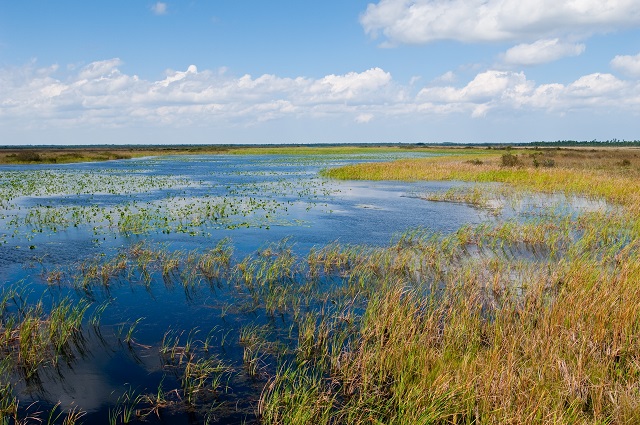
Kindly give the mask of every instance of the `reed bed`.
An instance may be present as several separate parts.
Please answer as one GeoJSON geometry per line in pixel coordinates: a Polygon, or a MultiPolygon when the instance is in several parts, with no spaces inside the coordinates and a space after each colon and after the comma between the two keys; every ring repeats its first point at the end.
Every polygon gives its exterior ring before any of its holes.
{"type": "MultiPolygon", "coordinates": [[[[399,236],[387,247],[378,248],[333,244],[313,250],[302,258],[295,254],[289,241],[266,246],[255,254],[234,262],[228,240],[212,250],[199,253],[174,253],[169,257],[148,246],[135,246],[128,251],[128,268],[148,268],[150,274],[162,274],[161,262],[170,257],[179,274],[212,260],[223,279],[223,285],[232,291],[238,307],[284,317],[290,322],[289,339],[265,325],[251,324],[240,329],[238,343],[243,349],[243,367],[236,372],[257,379],[268,378],[257,410],[263,423],[633,423],[639,419],[640,321],[636,313],[640,307],[640,264],[638,240],[631,236],[638,223],[628,221],[625,210],[611,213],[592,213],[549,220],[547,216],[463,228],[447,236],[420,229],[399,236]]],[[[199,357],[192,353],[196,334],[190,334],[185,343],[167,337],[165,353],[175,365],[192,363],[193,376],[183,378],[182,396],[197,403],[201,387],[233,373],[214,357],[199,357]]],[[[211,287],[205,273],[197,272],[190,288],[211,287]]],[[[200,349],[211,344],[198,341],[200,349]]]]}
{"type": "MultiPolygon", "coordinates": [[[[283,367],[273,378],[263,394],[260,412],[265,423],[636,423],[640,417],[639,319],[637,313],[640,303],[638,246],[628,245],[614,256],[591,255],[586,251],[567,251],[562,261],[535,262],[515,260],[498,252],[466,259],[459,251],[435,255],[439,263],[424,264],[413,262],[413,267],[421,267],[420,279],[409,279],[396,271],[383,276],[370,273],[366,283],[376,288],[367,292],[364,311],[348,329],[341,326],[345,313],[337,313],[318,322],[309,317],[299,325],[298,361],[283,367]]],[[[437,253],[446,251],[439,245],[437,253]]]]}
{"type": "Polygon", "coordinates": [[[637,178],[640,174],[640,170],[627,158],[635,158],[637,154],[628,150],[619,150],[607,153],[593,152],[576,152],[569,150],[561,151],[539,151],[520,153],[520,159],[512,166],[503,166],[499,155],[485,155],[475,161],[464,158],[431,158],[404,160],[382,163],[370,163],[358,164],[322,171],[325,176],[337,179],[368,180],[401,180],[406,181],[429,180],[457,180],[475,182],[493,182],[506,183],[520,189],[549,193],[557,192],[602,198],[614,203],[636,210],[640,204],[637,178]],[[533,158],[555,158],[553,167],[540,167],[533,165],[533,158]]]}

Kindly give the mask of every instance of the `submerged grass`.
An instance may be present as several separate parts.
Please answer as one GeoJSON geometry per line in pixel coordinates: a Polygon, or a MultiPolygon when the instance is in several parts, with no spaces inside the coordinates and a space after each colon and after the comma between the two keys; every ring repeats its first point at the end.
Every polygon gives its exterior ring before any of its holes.
{"type": "MultiPolygon", "coordinates": [[[[166,371],[173,374],[181,387],[144,396],[142,411],[159,413],[166,408],[196,409],[204,403],[218,403],[238,375],[265,383],[257,409],[261,423],[633,423],[640,418],[640,320],[637,315],[640,308],[640,246],[633,233],[639,224],[624,220],[621,212],[595,213],[545,221],[546,217],[461,228],[447,236],[420,229],[399,236],[387,247],[348,246],[336,243],[314,249],[301,258],[288,240],[266,246],[254,254],[234,261],[228,239],[203,252],[174,252],[169,255],[162,248],[138,244],[85,270],[95,276],[82,291],[105,286],[98,272],[105,264],[122,263],[123,284],[146,271],[151,282],[172,280],[171,275],[190,288],[189,296],[210,285],[210,277],[225,277],[214,288],[229,288],[239,309],[278,318],[288,330],[276,328],[272,322],[244,324],[238,331],[237,347],[242,354],[242,366],[236,368],[220,357],[228,343],[216,343],[215,331],[166,332],[159,351],[166,371]]],[[[124,421],[124,406],[116,405],[112,410],[112,420],[124,421]]],[[[135,322],[123,336],[124,341],[131,341],[135,322]]],[[[10,305],[13,296],[5,296],[3,305],[10,305]]],[[[65,302],[61,312],[69,312],[65,302]]]]}
{"type": "MultiPolygon", "coordinates": [[[[279,370],[263,394],[260,414],[265,423],[635,423],[640,417],[640,361],[640,321],[637,314],[640,304],[638,245],[629,245],[612,257],[568,250],[562,261],[544,263],[516,261],[497,250],[477,257],[464,256],[464,245],[445,239],[433,247],[427,238],[412,248],[416,254],[410,268],[421,271],[417,280],[386,266],[382,275],[375,271],[377,263],[366,266],[374,271],[367,276],[367,289],[360,292],[368,301],[363,305],[364,311],[345,335],[342,311],[318,322],[309,316],[300,323],[298,344],[299,360],[279,370]]],[[[397,260],[393,251],[386,252],[390,264],[397,260]]]]}
{"type": "MultiPolygon", "coordinates": [[[[268,325],[247,325],[239,331],[239,343],[243,350],[243,373],[250,377],[272,376],[263,392],[258,413],[264,423],[550,423],[632,423],[638,418],[640,323],[636,313],[640,307],[640,261],[637,242],[627,238],[613,250],[609,244],[595,243],[606,227],[611,235],[623,235],[629,223],[603,214],[551,223],[509,221],[496,226],[465,227],[447,237],[422,230],[399,236],[388,248],[332,245],[314,250],[303,259],[294,254],[288,241],[265,247],[254,255],[224,266],[230,288],[267,315],[277,311],[292,320],[293,345],[280,356],[272,356],[278,337],[268,325]],[[286,361],[273,370],[277,358],[286,361]]],[[[194,330],[187,334],[167,333],[162,351],[170,368],[180,371],[181,393],[188,406],[198,402],[204,394],[215,395],[229,369],[205,351],[211,344],[194,330]]],[[[178,268],[201,263],[191,252],[178,256],[178,268]]],[[[150,247],[135,247],[133,256],[142,256],[150,247]]]]}
{"type": "MultiPolygon", "coordinates": [[[[31,423],[42,422],[44,412],[29,412],[29,406],[20,403],[16,388],[20,385],[36,384],[40,382],[40,374],[50,369],[58,371],[61,365],[70,364],[82,349],[83,337],[82,323],[91,303],[85,300],[74,300],[69,297],[47,300],[43,297],[34,302],[29,300],[33,293],[27,286],[5,287],[0,295],[0,423],[31,423]]],[[[59,403],[49,410],[49,423],[73,424],[85,414],[77,405],[65,411],[58,409],[59,403]]]]}

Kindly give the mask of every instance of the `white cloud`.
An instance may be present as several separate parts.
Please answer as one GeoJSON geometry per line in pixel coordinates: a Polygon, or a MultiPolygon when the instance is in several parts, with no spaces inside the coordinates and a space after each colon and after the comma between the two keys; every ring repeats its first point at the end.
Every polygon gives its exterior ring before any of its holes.
{"type": "Polygon", "coordinates": [[[612,75],[608,74],[594,73],[582,77],[567,86],[567,90],[570,95],[574,97],[586,98],[592,100],[596,100],[603,97],[609,97],[613,95],[620,97],[625,93],[621,92],[628,86],[628,84],[612,75]]]}
{"type": "Polygon", "coordinates": [[[0,69],[0,125],[3,118],[23,118],[43,126],[68,126],[85,124],[110,126],[139,122],[158,123],[166,125],[184,125],[198,123],[209,126],[215,120],[248,124],[290,116],[322,116],[328,114],[345,114],[361,121],[368,114],[358,112],[358,105],[380,105],[398,102],[404,92],[403,88],[394,84],[390,74],[378,68],[338,75],[329,75],[319,79],[299,78],[284,78],[268,74],[255,77],[245,75],[237,77],[226,74],[223,70],[211,71],[199,71],[195,65],[190,65],[186,71],[167,71],[165,79],[150,81],[122,73],[119,68],[122,64],[119,58],[91,63],[63,79],[55,78],[56,68],[35,68],[32,64],[20,69],[0,69]]]}
{"type": "Polygon", "coordinates": [[[109,77],[119,73],[118,67],[122,65],[122,63],[120,59],[115,58],[110,60],[98,61],[91,63],[87,66],[83,67],[78,75],[78,79],[85,80],[95,79],[105,77],[109,77]]]}
{"type": "Polygon", "coordinates": [[[519,85],[527,84],[524,73],[517,73],[502,71],[486,71],[478,75],[464,87],[458,89],[451,86],[445,86],[426,88],[420,91],[418,95],[418,99],[424,98],[434,101],[444,103],[467,102],[483,103],[502,95],[508,90],[519,85]]]}
{"type": "Polygon", "coordinates": [[[167,9],[167,3],[161,2],[156,2],[151,8],[154,14],[159,15],[163,15],[167,14],[168,10],[167,9]]]}
{"type": "Polygon", "coordinates": [[[420,91],[417,96],[417,100],[423,103],[446,106],[445,112],[462,111],[470,111],[473,117],[485,116],[490,109],[506,103],[510,103],[509,99],[514,97],[521,93],[530,92],[533,83],[528,81],[523,73],[490,70],[479,74],[465,86],[461,88],[450,86],[429,87],[420,91]]]}
{"type": "Polygon", "coordinates": [[[518,110],[541,110],[549,112],[566,112],[574,109],[611,110],[619,109],[628,112],[632,109],[640,113],[640,82],[631,82],[620,80],[610,74],[595,73],[584,76],[567,85],[555,83],[536,86],[534,82],[527,79],[523,72],[495,71],[490,70],[479,74],[464,87],[458,88],[451,86],[432,87],[421,90],[415,100],[421,104],[421,109],[438,113],[466,112],[475,117],[481,117],[496,109],[503,111],[518,110]]]}
{"type": "Polygon", "coordinates": [[[174,71],[167,73],[167,77],[163,81],[156,83],[164,87],[168,86],[172,83],[185,79],[189,74],[197,74],[197,67],[194,65],[190,65],[186,72],[174,71]]]}
{"type": "MultiPolygon", "coordinates": [[[[393,91],[384,91],[389,87],[392,80],[391,74],[379,68],[373,68],[361,73],[351,72],[344,75],[328,75],[312,83],[308,88],[308,93],[312,95],[310,99],[324,99],[325,102],[331,99],[340,102],[360,102],[371,98],[370,94],[377,96],[383,92],[392,97],[396,96],[393,91]]],[[[403,94],[398,91],[398,95],[403,94]]]]}
{"type": "Polygon", "coordinates": [[[374,117],[374,115],[369,113],[362,113],[364,114],[360,114],[355,117],[355,122],[362,124],[364,124],[368,123],[372,121],[374,117]]]}
{"type": "Polygon", "coordinates": [[[392,44],[405,43],[413,44],[426,43],[438,40],[455,40],[465,42],[522,41],[557,38],[570,34],[584,35],[605,32],[640,25],[640,2],[635,0],[434,0],[381,0],[376,4],[369,4],[360,21],[366,33],[376,37],[381,34],[392,44]]]}
{"type": "Polygon", "coordinates": [[[212,127],[249,126],[280,119],[315,121],[328,118],[342,122],[378,125],[400,117],[411,118],[452,114],[462,114],[480,119],[491,115],[508,116],[516,111],[539,111],[561,114],[574,110],[640,112],[640,81],[620,79],[611,74],[596,73],[583,76],[568,84],[551,83],[538,85],[522,72],[487,70],[458,85],[451,76],[431,82],[414,95],[412,86],[403,86],[394,81],[391,74],[379,68],[317,78],[285,78],[269,74],[254,77],[250,75],[234,76],[219,70],[199,70],[193,64],[185,71],[168,71],[164,78],[154,81],[123,73],[120,59],[93,62],[80,69],[70,71],[56,66],[37,68],[33,63],[20,68],[0,69],[0,125],[4,128],[12,122],[15,128],[113,128],[145,125],[181,128],[188,126],[212,127]]]}
{"type": "Polygon", "coordinates": [[[432,81],[435,83],[451,83],[455,82],[457,78],[454,72],[453,71],[449,71],[437,77],[432,81]]]}
{"type": "Polygon", "coordinates": [[[536,65],[551,62],[565,57],[581,55],[585,50],[584,44],[562,42],[557,38],[554,39],[543,39],[530,44],[519,44],[507,50],[504,55],[504,61],[509,64],[518,65],[536,65]]]}
{"type": "Polygon", "coordinates": [[[625,74],[635,77],[640,77],[640,54],[634,56],[626,55],[619,55],[614,57],[610,64],[614,69],[619,71],[625,74]]]}

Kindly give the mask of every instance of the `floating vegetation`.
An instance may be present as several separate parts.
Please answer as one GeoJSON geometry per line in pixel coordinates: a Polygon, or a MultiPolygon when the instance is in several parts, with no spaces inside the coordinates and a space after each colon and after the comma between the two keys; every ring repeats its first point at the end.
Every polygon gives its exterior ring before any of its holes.
{"type": "Polygon", "coordinates": [[[206,176],[197,181],[172,174],[157,174],[153,169],[155,162],[134,161],[125,166],[103,169],[93,172],[63,168],[22,171],[10,169],[0,175],[0,221],[7,232],[0,235],[0,244],[21,240],[30,241],[41,236],[54,237],[60,233],[75,229],[90,231],[98,243],[117,229],[117,234],[126,237],[159,233],[163,234],[184,233],[193,236],[208,236],[212,230],[254,227],[289,226],[298,222],[298,218],[287,218],[290,210],[309,210],[313,208],[328,208],[327,201],[336,191],[326,180],[298,172],[270,172],[269,180],[259,181],[256,174],[247,180],[246,172],[239,170],[217,172],[214,178],[206,176]],[[226,175],[232,177],[233,183],[222,184],[216,181],[226,175]]]}

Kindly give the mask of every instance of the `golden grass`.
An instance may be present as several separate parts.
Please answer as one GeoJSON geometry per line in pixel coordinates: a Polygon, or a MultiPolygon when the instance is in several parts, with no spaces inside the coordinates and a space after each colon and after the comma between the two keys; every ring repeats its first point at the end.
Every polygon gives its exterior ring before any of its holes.
{"type": "Polygon", "coordinates": [[[408,181],[431,180],[457,180],[475,182],[499,182],[513,185],[518,188],[542,192],[562,192],[603,198],[614,203],[636,208],[640,207],[640,158],[636,150],[631,149],[585,150],[554,150],[545,151],[516,150],[521,165],[514,167],[501,166],[500,154],[488,155],[476,158],[464,157],[434,158],[403,160],[384,163],[371,163],[351,165],[323,171],[327,177],[339,179],[370,180],[399,180],[408,181]],[[535,167],[532,162],[535,157],[540,162],[551,159],[555,164],[550,167],[535,167]],[[472,163],[475,158],[480,163],[472,163]]]}
{"type": "MultiPolygon", "coordinates": [[[[495,236],[488,227],[468,239],[463,232],[443,240],[427,239],[401,242],[387,250],[365,253],[342,272],[347,276],[370,271],[358,294],[368,298],[366,310],[353,329],[344,331],[344,312],[323,318],[315,327],[302,320],[298,363],[282,369],[265,389],[260,408],[264,423],[370,423],[413,424],[528,423],[631,424],[640,421],[640,268],[637,244],[628,245],[612,258],[592,250],[566,250],[563,260],[538,263],[513,261],[495,249],[491,255],[466,256],[463,251],[473,239],[482,238],[490,242],[495,236]],[[403,268],[420,272],[416,281],[408,277],[403,268]],[[403,261],[410,251],[415,261],[403,261]]],[[[353,250],[325,251],[330,269],[342,252],[353,259],[353,250]]]]}

